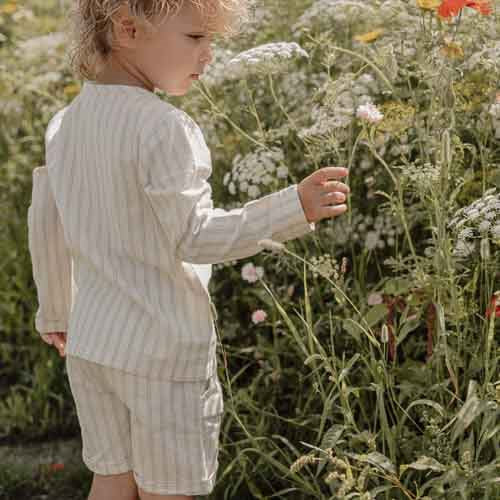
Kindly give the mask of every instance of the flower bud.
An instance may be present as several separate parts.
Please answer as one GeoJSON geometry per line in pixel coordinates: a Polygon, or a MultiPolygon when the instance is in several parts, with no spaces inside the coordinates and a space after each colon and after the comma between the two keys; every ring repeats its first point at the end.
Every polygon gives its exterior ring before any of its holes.
{"type": "Polygon", "coordinates": [[[387,343],[389,339],[389,330],[387,324],[385,324],[382,326],[381,335],[381,342],[383,343],[387,343]]]}

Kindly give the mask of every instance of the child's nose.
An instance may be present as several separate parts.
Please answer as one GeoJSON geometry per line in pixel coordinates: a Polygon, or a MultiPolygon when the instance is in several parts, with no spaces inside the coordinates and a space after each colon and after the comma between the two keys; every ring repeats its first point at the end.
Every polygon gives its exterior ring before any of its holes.
{"type": "Polygon", "coordinates": [[[210,44],[203,55],[203,61],[207,63],[205,64],[210,64],[212,61],[213,59],[212,48],[210,44]]]}

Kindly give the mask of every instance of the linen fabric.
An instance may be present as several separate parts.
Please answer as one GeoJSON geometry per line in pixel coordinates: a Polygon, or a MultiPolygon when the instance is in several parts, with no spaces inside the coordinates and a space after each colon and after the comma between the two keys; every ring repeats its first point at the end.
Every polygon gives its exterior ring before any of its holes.
{"type": "Polygon", "coordinates": [[[86,81],[79,95],[51,119],[45,134],[46,164],[34,169],[31,205],[28,209],[28,232],[34,279],[37,289],[39,306],[35,316],[35,328],[41,334],[56,331],[67,331],[66,354],[150,379],[178,381],[205,381],[213,375],[216,340],[215,322],[218,316],[207,288],[212,264],[250,257],[261,251],[258,241],[267,237],[282,243],[315,231],[315,224],[307,222],[295,184],[229,211],[214,207],[209,179],[212,172],[211,156],[200,128],[188,114],[143,88],[133,86],[100,84],[86,81]]]}

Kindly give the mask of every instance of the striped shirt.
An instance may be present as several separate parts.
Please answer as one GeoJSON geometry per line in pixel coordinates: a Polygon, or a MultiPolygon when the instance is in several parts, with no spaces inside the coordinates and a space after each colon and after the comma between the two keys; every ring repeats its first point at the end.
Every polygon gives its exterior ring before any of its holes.
{"type": "Polygon", "coordinates": [[[315,231],[315,224],[307,222],[295,184],[229,211],[213,207],[211,186],[207,181],[212,171],[210,152],[199,127],[189,115],[145,89],[136,86],[98,84],[86,80],[79,95],[51,119],[45,134],[46,165],[34,168],[31,206],[28,210],[29,247],[39,304],[35,317],[35,328],[41,334],[56,331],[67,331],[66,353],[101,364],[153,379],[188,381],[205,380],[213,374],[216,344],[216,312],[207,287],[212,264],[250,257],[261,251],[258,241],[267,237],[283,242],[315,231]]]}

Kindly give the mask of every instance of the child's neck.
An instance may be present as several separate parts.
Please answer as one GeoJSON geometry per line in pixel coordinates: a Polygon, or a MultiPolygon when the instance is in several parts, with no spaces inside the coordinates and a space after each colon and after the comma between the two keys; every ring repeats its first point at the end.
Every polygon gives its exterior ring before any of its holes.
{"type": "Polygon", "coordinates": [[[135,76],[123,68],[121,64],[114,63],[112,58],[100,73],[97,76],[95,80],[97,83],[104,84],[108,84],[136,86],[143,88],[152,92],[154,92],[154,87],[151,83],[144,81],[146,80],[143,75],[139,75],[135,76]]]}

